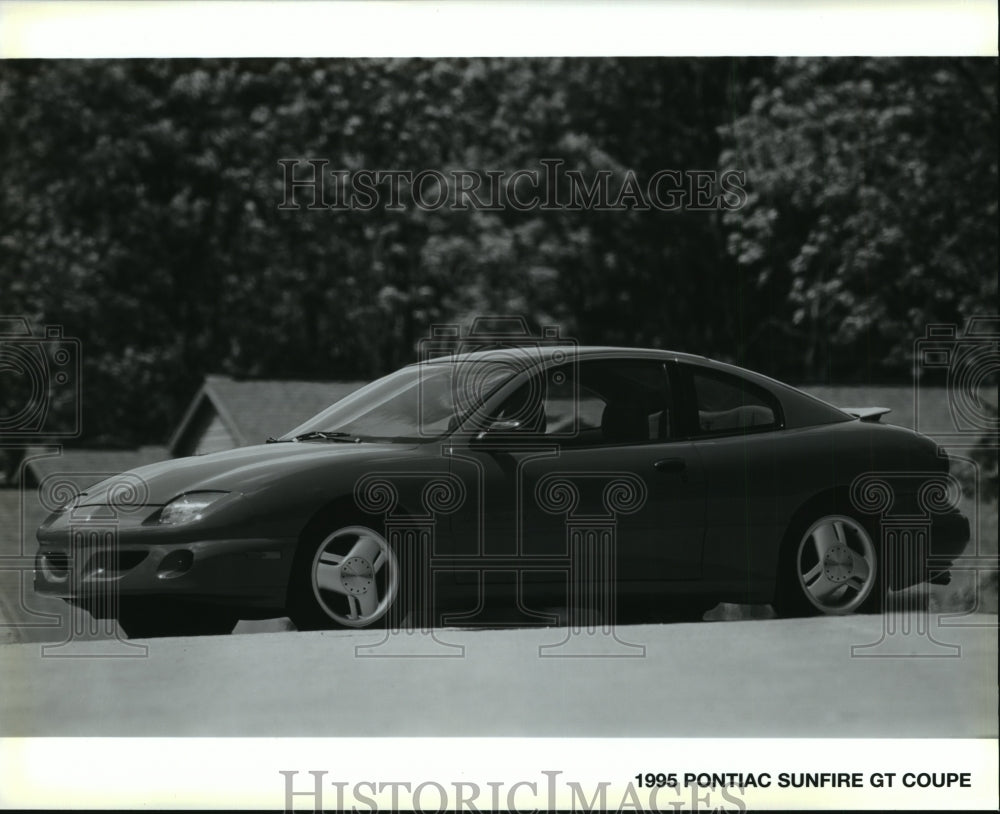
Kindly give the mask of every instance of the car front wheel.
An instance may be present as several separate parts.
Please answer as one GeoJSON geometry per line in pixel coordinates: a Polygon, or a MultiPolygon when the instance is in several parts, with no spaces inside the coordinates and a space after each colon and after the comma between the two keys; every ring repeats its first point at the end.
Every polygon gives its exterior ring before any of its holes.
{"type": "Polygon", "coordinates": [[[296,557],[288,598],[288,615],[300,631],[341,627],[364,628],[384,624],[390,609],[398,598],[400,587],[400,570],[397,558],[383,535],[377,530],[365,525],[347,525],[321,536],[311,544],[306,544],[296,557]]]}
{"type": "Polygon", "coordinates": [[[845,514],[829,514],[816,519],[793,537],[794,546],[786,550],[774,606],[780,616],[834,615],[852,613],[876,613],[881,611],[884,599],[879,570],[879,557],[870,532],[861,522],[845,514]]]}

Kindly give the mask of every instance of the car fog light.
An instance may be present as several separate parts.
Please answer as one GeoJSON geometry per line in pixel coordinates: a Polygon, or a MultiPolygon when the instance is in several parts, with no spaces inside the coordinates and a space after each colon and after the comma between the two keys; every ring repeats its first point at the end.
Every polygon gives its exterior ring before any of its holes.
{"type": "Polygon", "coordinates": [[[167,579],[179,576],[187,572],[192,566],[194,557],[192,552],[185,549],[180,549],[172,552],[166,555],[161,561],[157,569],[157,576],[161,579],[167,579]]]}

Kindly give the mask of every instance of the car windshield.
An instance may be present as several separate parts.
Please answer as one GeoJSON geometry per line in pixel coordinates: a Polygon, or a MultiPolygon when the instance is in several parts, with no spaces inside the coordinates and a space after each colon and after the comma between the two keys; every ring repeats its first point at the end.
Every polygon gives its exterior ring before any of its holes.
{"type": "Polygon", "coordinates": [[[433,362],[407,367],[373,382],[351,394],[284,435],[280,440],[308,440],[337,442],[371,441],[420,442],[442,437],[452,431],[513,373],[509,365],[479,362],[474,365],[451,362],[433,362]]]}

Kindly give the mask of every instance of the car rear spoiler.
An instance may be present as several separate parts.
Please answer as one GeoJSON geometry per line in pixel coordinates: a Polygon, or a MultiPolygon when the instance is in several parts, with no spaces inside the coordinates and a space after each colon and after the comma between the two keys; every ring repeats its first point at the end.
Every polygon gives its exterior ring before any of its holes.
{"type": "Polygon", "coordinates": [[[855,417],[864,422],[878,422],[881,416],[891,412],[891,408],[877,407],[840,407],[841,410],[855,417]]]}

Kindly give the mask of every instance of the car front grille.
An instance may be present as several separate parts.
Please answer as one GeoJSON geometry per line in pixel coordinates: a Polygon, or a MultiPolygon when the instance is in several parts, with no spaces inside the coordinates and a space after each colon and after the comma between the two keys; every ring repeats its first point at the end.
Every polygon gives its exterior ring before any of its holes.
{"type": "Polygon", "coordinates": [[[103,551],[95,554],[88,560],[83,573],[88,577],[94,576],[115,577],[134,568],[146,558],[148,552],[142,551],[123,551],[115,552],[103,551]]]}
{"type": "MultiPolygon", "coordinates": [[[[145,551],[98,551],[87,558],[81,575],[86,579],[116,578],[139,565],[149,554],[145,551]]],[[[72,570],[74,561],[68,553],[63,551],[44,551],[40,553],[40,569],[51,579],[62,580],[66,579],[72,570]]]]}

